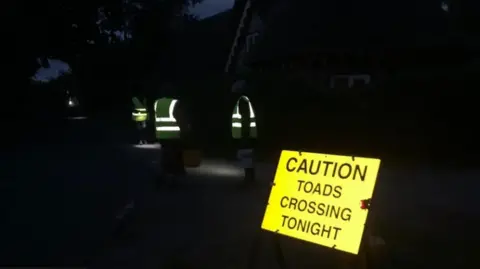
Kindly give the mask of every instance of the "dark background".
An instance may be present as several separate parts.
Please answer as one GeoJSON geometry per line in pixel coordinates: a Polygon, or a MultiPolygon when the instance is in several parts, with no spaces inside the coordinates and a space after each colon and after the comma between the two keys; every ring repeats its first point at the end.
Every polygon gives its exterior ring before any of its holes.
{"type": "MultiPolygon", "coordinates": [[[[195,142],[209,156],[230,157],[234,146],[230,133],[233,102],[230,98],[230,87],[239,76],[234,70],[226,75],[223,71],[242,11],[242,1],[237,1],[232,10],[202,21],[180,11],[189,1],[138,1],[144,8],[139,10],[131,1],[51,1],[46,3],[8,2],[2,12],[2,29],[5,39],[2,60],[6,69],[3,76],[1,116],[2,120],[2,207],[7,221],[2,223],[2,260],[7,264],[84,264],[103,240],[104,235],[112,232],[114,214],[129,199],[142,196],[149,183],[141,180],[147,165],[128,151],[118,150],[118,146],[134,142],[133,124],[130,117],[132,96],[145,93],[152,102],[171,84],[176,94],[189,103],[193,122],[195,142]],[[61,60],[69,64],[72,71],[46,84],[30,80],[41,65],[48,66],[48,58],[61,60]],[[65,120],[66,88],[77,95],[89,123],[74,123],[65,120]],[[104,30],[100,31],[97,23],[100,17],[106,18],[100,23],[104,30]],[[123,32],[123,37],[116,36],[115,31],[123,32]]],[[[408,1],[387,7],[379,1],[369,1],[365,6],[352,8],[353,1],[312,1],[289,1],[283,10],[275,10],[274,1],[265,1],[259,8],[268,27],[258,49],[249,59],[248,88],[257,115],[259,159],[274,161],[282,149],[288,149],[380,157],[385,164],[411,167],[433,165],[453,170],[477,166],[478,133],[477,129],[478,53],[478,4],[474,1],[452,1],[449,16],[442,13],[438,1],[408,1]],[[374,82],[367,87],[331,89],[327,88],[329,76],[338,73],[370,73],[374,82]],[[354,26],[367,16],[368,35],[354,35],[354,26]],[[403,26],[396,30],[386,27],[399,23],[403,26]],[[386,32],[389,42],[379,41],[386,32]]]]}

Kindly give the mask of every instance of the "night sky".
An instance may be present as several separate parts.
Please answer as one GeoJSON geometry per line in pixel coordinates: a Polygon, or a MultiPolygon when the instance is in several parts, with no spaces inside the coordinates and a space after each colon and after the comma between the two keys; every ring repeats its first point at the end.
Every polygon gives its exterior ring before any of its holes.
{"type": "MultiPolygon", "coordinates": [[[[209,17],[218,13],[226,10],[232,8],[234,0],[204,0],[202,3],[192,8],[191,7],[191,12],[201,18],[209,17]]],[[[37,72],[35,79],[40,80],[46,81],[59,75],[59,72],[64,71],[69,69],[68,65],[61,61],[55,60],[50,60],[51,67],[47,69],[45,68],[40,68],[37,72]]]]}

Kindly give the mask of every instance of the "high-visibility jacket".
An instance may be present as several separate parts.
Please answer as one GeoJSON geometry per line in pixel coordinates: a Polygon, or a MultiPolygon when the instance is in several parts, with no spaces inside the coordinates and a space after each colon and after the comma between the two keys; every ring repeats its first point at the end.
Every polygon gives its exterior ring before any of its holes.
{"type": "Polygon", "coordinates": [[[145,99],[143,103],[136,97],[134,97],[133,96],[132,101],[134,105],[134,110],[132,113],[132,119],[137,122],[142,122],[147,120],[148,118],[148,112],[146,108],[146,101],[145,99]]]}
{"type": "Polygon", "coordinates": [[[246,96],[241,96],[237,101],[233,111],[232,118],[232,137],[236,139],[242,138],[242,115],[240,114],[239,107],[239,102],[241,101],[245,101],[247,102],[249,106],[250,130],[249,137],[252,138],[256,138],[257,136],[257,131],[255,115],[252,105],[248,97],[246,96]]]}
{"type": "Polygon", "coordinates": [[[169,98],[162,98],[155,101],[154,107],[155,113],[155,117],[156,139],[176,139],[180,138],[180,128],[174,116],[174,112],[176,104],[178,101],[177,99],[169,98]]]}

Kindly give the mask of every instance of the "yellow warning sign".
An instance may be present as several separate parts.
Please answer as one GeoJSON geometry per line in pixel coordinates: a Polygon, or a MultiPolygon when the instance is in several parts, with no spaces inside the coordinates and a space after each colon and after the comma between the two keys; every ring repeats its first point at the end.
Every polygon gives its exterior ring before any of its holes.
{"type": "Polygon", "coordinates": [[[281,154],[272,188],[262,224],[263,229],[306,241],[351,253],[358,254],[368,212],[362,205],[372,197],[380,164],[380,159],[310,153],[284,150],[281,154]]]}

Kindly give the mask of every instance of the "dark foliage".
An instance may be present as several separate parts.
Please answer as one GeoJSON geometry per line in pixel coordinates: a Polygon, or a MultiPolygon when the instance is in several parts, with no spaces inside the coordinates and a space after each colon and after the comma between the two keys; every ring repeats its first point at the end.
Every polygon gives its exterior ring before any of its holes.
{"type": "Polygon", "coordinates": [[[5,14],[6,21],[3,25],[10,41],[7,45],[4,62],[9,67],[6,84],[15,85],[13,91],[7,93],[18,100],[24,100],[26,107],[29,99],[35,99],[30,79],[39,67],[47,61],[41,59],[54,58],[68,63],[75,75],[75,84],[90,101],[92,107],[110,105],[116,106],[122,103],[128,104],[132,91],[139,91],[145,88],[138,82],[159,74],[172,59],[168,59],[170,45],[174,37],[173,33],[186,21],[196,20],[193,16],[186,13],[187,7],[192,4],[200,2],[200,0],[139,0],[59,1],[53,0],[45,2],[33,2],[19,1],[8,3],[5,14]]]}

